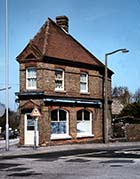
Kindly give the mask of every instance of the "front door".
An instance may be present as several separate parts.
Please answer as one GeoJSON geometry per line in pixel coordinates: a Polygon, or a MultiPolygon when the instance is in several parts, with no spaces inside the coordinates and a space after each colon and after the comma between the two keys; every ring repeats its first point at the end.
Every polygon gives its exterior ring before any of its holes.
{"type": "MultiPolygon", "coordinates": [[[[33,146],[34,144],[35,130],[34,131],[35,127],[35,121],[33,117],[29,114],[25,114],[25,121],[24,125],[25,123],[24,127],[25,126],[24,130],[25,128],[24,133],[24,144],[27,145],[31,145],[33,146]]],[[[36,139],[36,146],[38,146],[39,142],[39,138],[38,125],[38,121],[37,119],[37,124],[36,139]]]]}

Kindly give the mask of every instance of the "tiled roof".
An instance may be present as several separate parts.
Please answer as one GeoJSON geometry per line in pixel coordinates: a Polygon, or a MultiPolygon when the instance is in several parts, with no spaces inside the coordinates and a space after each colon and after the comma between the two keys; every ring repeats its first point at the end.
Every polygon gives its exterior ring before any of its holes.
{"type": "Polygon", "coordinates": [[[25,48],[17,57],[17,61],[22,61],[32,54],[36,57],[52,57],[60,59],[64,59],[70,61],[84,63],[99,66],[104,67],[103,63],[102,63],[84,47],[68,33],[66,32],[59,26],[53,21],[49,18],[48,17],[48,21],[43,25],[39,31],[34,37],[28,44],[25,48]]]}

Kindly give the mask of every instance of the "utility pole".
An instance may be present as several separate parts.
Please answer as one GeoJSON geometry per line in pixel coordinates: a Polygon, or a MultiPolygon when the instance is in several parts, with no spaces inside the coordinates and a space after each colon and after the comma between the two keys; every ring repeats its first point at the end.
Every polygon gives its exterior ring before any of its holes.
{"type": "Polygon", "coordinates": [[[9,59],[8,60],[9,56],[9,52],[8,37],[8,0],[6,0],[6,48],[5,53],[6,51],[5,58],[6,56],[5,63],[5,80],[6,86],[5,84],[6,88],[5,102],[6,106],[6,143],[5,148],[7,152],[9,149],[9,118],[8,120],[9,116],[8,114],[9,100],[9,89],[8,91],[9,87],[9,61],[8,63],[9,59]]]}

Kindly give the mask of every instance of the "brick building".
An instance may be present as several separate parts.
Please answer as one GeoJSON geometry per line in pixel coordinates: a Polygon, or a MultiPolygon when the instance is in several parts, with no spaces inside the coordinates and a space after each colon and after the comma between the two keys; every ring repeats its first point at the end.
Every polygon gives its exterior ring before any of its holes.
{"type": "MultiPolygon", "coordinates": [[[[68,18],[65,16],[57,16],[55,22],[49,18],[34,37],[17,57],[20,67],[20,91],[16,93],[19,102],[20,120],[20,145],[33,145],[34,131],[34,121],[31,115],[32,110],[35,106],[40,110],[41,116],[37,121],[38,125],[37,134],[37,145],[48,145],[62,143],[69,143],[98,141],[103,142],[103,133],[104,89],[104,65],[93,55],[68,33],[68,18]]],[[[111,100],[111,79],[112,71],[108,70],[108,80],[109,84],[108,89],[108,96],[111,100]]]]}

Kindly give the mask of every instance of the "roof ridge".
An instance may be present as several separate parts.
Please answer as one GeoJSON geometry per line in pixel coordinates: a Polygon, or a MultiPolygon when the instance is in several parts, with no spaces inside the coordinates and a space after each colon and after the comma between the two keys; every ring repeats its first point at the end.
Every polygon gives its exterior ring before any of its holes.
{"type": "Polygon", "coordinates": [[[47,27],[47,21],[45,21],[45,22],[41,27],[39,30],[31,40],[34,41],[35,39],[38,35],[45,27],[46,25],[47,27]]]}
{"type": "Polygon", "coordinates": [[[50,19],[48,17],[48,22],[47,20],[46,25],[45,29],[46,27],[45,31],[45,35],[43,47],[43,54],[44,56],[47,49],[46,47],[48,44],[48,39],[49,33],[50,23],[50,19]]]}

